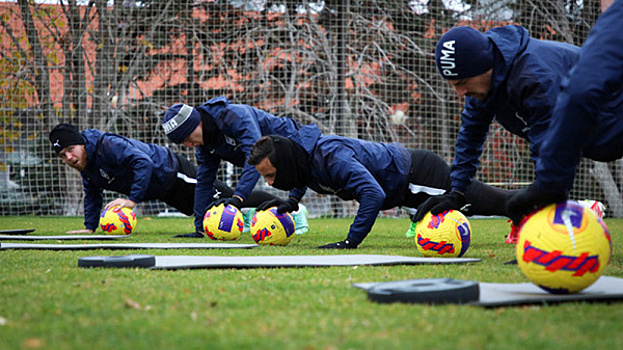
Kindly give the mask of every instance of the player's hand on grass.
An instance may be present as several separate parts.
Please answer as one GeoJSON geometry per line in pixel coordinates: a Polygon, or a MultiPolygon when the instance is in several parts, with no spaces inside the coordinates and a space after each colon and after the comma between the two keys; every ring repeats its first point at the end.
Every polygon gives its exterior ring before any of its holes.
{"type": "Polygon", "coordinates": [[[106,204],[105,209],[109,209],[115,206],[126,207],[132,209],[136,206],[136,202],[133,201],[128,199],[118,198],[106,204]]]}
{"type": "Polygon", "coordinates": [[[459,210],[466,205],[466,201],[464,195],[457,191],[450,191],[440,195],[432,196],[425,201],[418,207],[415,215],[411,218],[412,222],[418,222],[430,211],[432,215],[437,215],[447,210],[459,210]]]}
{"type": "Polygon", "coordinates": [[[173,238],[204,238],[205,236],[203,232],[199,231],[196,231],[191,233],[185,234],[181,234],[173,236],[173,238]]]}
{"type": "Polygon", "coordinates": [[[515,225],[519,225],[524,216],[528,215],[534,211],[553,203],[556,203],[566,201],[568,197],[566,193],[549,193],[539,189],[537,185],[533,183],[528,187],[517,191],[510,196],[509,197],[506,202],[506,212],[508,217],[512,220],[515,225]]]}
{"type": "Polygon", "coordinates": [[[95,231],[88,229],[83,229],[79,230],[74,230],[68,231],[65,233],[70,234],[91,234],[95,231]]]}
{"type": "Polygon", "coordinates": [[[277,198],[263,202],[255,210],[260,211],[268,209],[272,207],[277,207],[277,213],[282,214],[287,211],[288,213],[296,211],[299,209],[298,201],[294,197],[290,197],[286,200],[277,198]]]}
{"type": "Polygon", "coordinates": [[[236,196],[231,196],[233,197],[225,198],[221,198],[216,201],[213,205],[214,206],[218,206],[222,204],[226,205],[224,206],[231,205],[233,206],[240,210],[243,201],[240,197],[236,196]]]}
{"type": "Polygon", "coordinates": [[[356,249],[358,245],[357,244],[346,239],[346,240],[321,246],[317,247],[319,249],[356,249]]]}

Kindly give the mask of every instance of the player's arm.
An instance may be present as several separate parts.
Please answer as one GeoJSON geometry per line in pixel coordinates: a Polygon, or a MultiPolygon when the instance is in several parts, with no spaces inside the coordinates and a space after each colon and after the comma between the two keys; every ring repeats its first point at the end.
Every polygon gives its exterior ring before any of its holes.
{"type": "Polygon", "coordinates": [[[623,88],[623,50],[623,38],[620,34],[623,29],[623,23],[620,18],[623,14],[623,2],[618,1],[610,7],[598,20],[594,28],[581,49],[579,60],[569,73],[569,77],[563,81],[561,91],[558,95],[549,126],[535,166],[536,180],[532,185],[513,194],[507,201],[506,211],[516,224],[526,215],[535,210],[548,204],[565,200],[573,184],[577,167],[580,161],[581,153],[586,143],[594,133],[599,112],[607,99],[623,88]]]}
{"type": "Polygon", "coordinates": [[[475,105],[479,103],[473,99],[469,99],[461,116],[461,126],[458,133],[455,148],[455,155],[451,169],[452,190],[464,193],[475,175],[479,166],[484,144],[489,131],[489,127],[492,122],[493,117],[475,105]]]}
{"type": "Polygon", "coordinates": [[[99,219],[103,201],[102,196],[102,189],[94,186],[89,183],[83,178],[84,198],[84,216],[85,220],[84,222],[85,230],[76,230],[66,232],[68,233],[91,233],[95,232],[99,224],[99,219]]]}
{"type": "MultiPolygon", "coordinates": [[[[521,92],[523,108],[529,112],[528,117],[530,121],[528,136],[530,143],[531,157],[538,172],[543,160],[543,151],[547,149],[547,144],[560,135],[551,135],[551,123],[559,89],[560,74],[550,72],[551,79],[542,78],[540,82],[533,79],[520,80],[515,88],[521,92]]],[[[547,204],[565,200],[567,196],[566,190],[560,190],[563,180],[559,182],[540,190],[537,185],[533,184],[526,188],[517,191],[508,197],[505,204],[506,215],[511,218],[515,225],[519,225],[523,217],[533,211],[547,204]]],[[[555,157],[563,157],[562,152],[555,157]]],[[[575,174],[575,169],[571,170],[575,174]]]]}
{"type": "Polygon", "coordinates": [[[99,146],[101,149],[101,155],[104,159],[104,163],[116,166],[125,172],[131,172],[132,176],[132,181],[129,194],[127,199],[122,198],[118,198],[106,204],[105,208],[108,209],[116,205],[124,207],[133,208],[145,198],[149,187],[154,166],[152,159],[146,154],[126,139],[115,135],[108,135],[102,139],[99,146]]]}
{"type": "Polygon", "coordinates": [[[619,94],[623,87],[623,37],[620,33],[623,29],[623,3],[619,2],[612,5],[605,13],[600,16],[593,30],[580,51],[579,60],[562,84],[562,88],[557,99],[546,138],[547,142],[543,145],[541,156],[536,165],[536,185],[541,189],[549,189],[561,192],[568,191],[572,186],[583,148],[594,135],[598,122],[600,111],[607,103],[608,99],[619,94]]]}
{"type": "Polygon", "coordinates": [[[420,221],[429,211],[436,214],[446,210],[457,210],[462,208],[466,204],[465,193],[477,171],[482,153],[484,144],[493,117],[479,106],[480,102],[474,99],[468,98],[466,102],[466,106],[462,114],[462,121],[457,138],[455,149],[455,155],[451,169],[450,175],[451,183],[451,190],[443,194],[432,196],[418,206],[416,214],[411,218],[413,222],[420,221]]]}
{"type": "Polygon", "coordinates": [[[351,183],[357,183],[356,192],[356,197],[360,205],[355,218],[349,229],[348,238],[358,244],[369,234],[376,220],[385,199],[385,194],[380,186],[370,174],[359,173],[351,183]]]}
{"type": "Polygon", "coordinates": [[[326,164],[330,164],[329,171],[331,175],[332,185],[337,186],[348,192],[353,193],[355,198],[360,205],[354,220],[349,229],[348,236],[349,241],[358,245],[364,240],[371,230],[382,207],[386,196],[382,188],[366,167],[354,158],[354,154],[346,158],[344,156],[344,152],[340,152],[339,157],[335,156],[326,164]]]}
{"type": "MultiPolygon", "coordinates": [[[[262,136],[261,130],[256,118],[246,112],[242,113],[237,113],[229,109],[225,109],[220,116],[222,124],[222,132],[226,135],[235,139],[238,143],[238,147],[240,147],[240,151],[244,153],[247,159],[253,146],[262,136]]],[[[244,200],[250,194],[261,176],[256,170],[254,166],[249,165],[245,160],[242,173],[235,189],[234,196],[238,196],[244,200]]]]}
{"type": "Polygon", "coordinates": [[[293,198],[298,202],[300,202],[306,193],[307,189],[307,187],[303,188],[296,188],[292,189],[289,193],[289,197],[293,198]]]}
{"type": "MultiPolygon", "coordinates": [[[[115,201],[122,206],[126,206],[132,209],[138,203],[144,200],[149,187],[155,164],[150,157],[142,151],[123,138],[114,138],[112,141],[116,143],[115,148],[121,149],[121,152],[115,152],[117,158],[120,154],[122,158],[118,160],[117,164],[121,164],[125,167],[133,172],[133,179],[129,195],[127,200],[117,199],[115,201]]],[[[109,208],[112,207],[111,202],[105,207],[109,208]]]]}
{"type": "Polygon", "coordinates": [[[203,217],[210,205],[215,200],[214,195],[214,183],[216,179],[216,175],[220,161],[218,158],[204,151],[203,147],[197,147],[196,158],[198,163],[197,174],[197,184],[195,189],[194,202],[194,206],[193,210],[195,218],[195,226],[198,231],[203,231],[202,227],[203,217]]]}

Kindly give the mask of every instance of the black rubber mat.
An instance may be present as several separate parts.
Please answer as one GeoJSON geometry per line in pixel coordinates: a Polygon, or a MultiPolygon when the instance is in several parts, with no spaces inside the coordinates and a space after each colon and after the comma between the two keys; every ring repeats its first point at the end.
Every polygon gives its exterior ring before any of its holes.
{"type": "Polygon", "coordinates": [[[530,283],[487,283],[455,280],[451,279],[419,280],[411,280],[375,283],[359,283],[353,284],[354,287],[365,290],[371,300],[381,302],[406,302],[435,304],[448,303],[493,307],[535,304],[552,304],[575,301],[596,302],[602,302],[623,301],[623,279],[614,277],[602,276],[595,283],[579,293],[573,294],[551,294],[530,283]],[[474,298],[472,290],[458,288],[467,284],[458,282],[478,283],[478,297],[474,298]],[[450,291],[449,295],[443,302],[438,302],[436,293],[450,291]],[[426,289],[421,287],[427,285],[426,289]],[[452,289],[453,285],[458,287],[452,289]]]}
{"type": "MultiPolygon", "coordinates": [[[[479,262],[479,259],[461,258],[430,258],[382,255],[323,255],[301,256],[293,255],[291,256],[155,256],[155,265],[149,268],[156,269],[171,269],[226,268],[257,268],[288,267],[317,267],[371,265],[409,265],[432,264],[455,264],[479,262]]],[[[87,257],[79,259],[89,259],[99,264],[109,257],[87,257]]],[[[104,266],[100,267],[117,267],[115,266],[104,266]]]]}
{"type": "Polygon", "coordinates": [[[23,243],[0,243],[0,250],[17,249],[46,250],[83,250],[106,249],[116,250],[131,249],[245,249],[257,247],[257,244],[240,244],[218,243],[112,243],[90,244],[45,244],[23,243]]]}

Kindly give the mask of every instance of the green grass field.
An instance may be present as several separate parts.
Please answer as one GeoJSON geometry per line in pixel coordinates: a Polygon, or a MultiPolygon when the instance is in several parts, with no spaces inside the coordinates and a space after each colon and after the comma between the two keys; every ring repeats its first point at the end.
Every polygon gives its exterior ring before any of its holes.
{"type": "MultiPolygon", "coordinates": [[[[527,281],[516,265],[503,265],[514,257],[514,247],[503,242],[510,228],[505,220],[481,219],[471,221],[474,234],[466,256],[483,259],[480,263],[463,265],[371,266],[321,268],[233,269],[158,271],[139,269],[85,269],[76,267],[81,256],[144,254],[171,255],[291,255],[334,254],[381,254],[419,256],[412,240],[404,237],[408,219],[379,219],[365,242],[355,251],[325,251],[314,249],[319,245],[344,239],[352,219],[312,219],[309,233],[297,236],[289,246],[234,250],[34,251],[28,250],[0,250],[0,349],[346,349],[621,349],[623,345],[623,303],[575,303],[487,309],[473,306],[448,305],[378,304],[369,301],[365,292],[351,287],[352,283],[447,277],[485,282],[519,283],[527,281]]],[[[209,242],[195,239],[173,239],[173,235],[192,231],[192,218],[153,218],[141,217],[134,235],[123,242],[209,242]]],[[[1,217],[0,230],[35,227],[37,235],[58,234],[82,227],[82,218],[26,217],[1,217]]],[[[613,241],[613,256],[605,275],[623,277],[623,246],[620,234],[623,230],[623,219],[606,219],[613,241]]],[[[246,233],[237,243],[254,243],[246,233]]]]}

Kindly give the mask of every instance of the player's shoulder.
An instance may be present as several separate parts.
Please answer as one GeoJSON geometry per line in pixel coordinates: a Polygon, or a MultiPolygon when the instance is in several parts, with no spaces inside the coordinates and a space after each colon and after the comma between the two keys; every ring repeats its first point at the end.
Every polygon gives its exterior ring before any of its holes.
{"type": "Polygon", "coordinates": [[[122,147],[127,147],[132,144],[132,140],[128,138],[118,134],[112,133],[103,133],[100,137],[100,145],[104,147],[111,147],[115,148],[122,147]]]}

